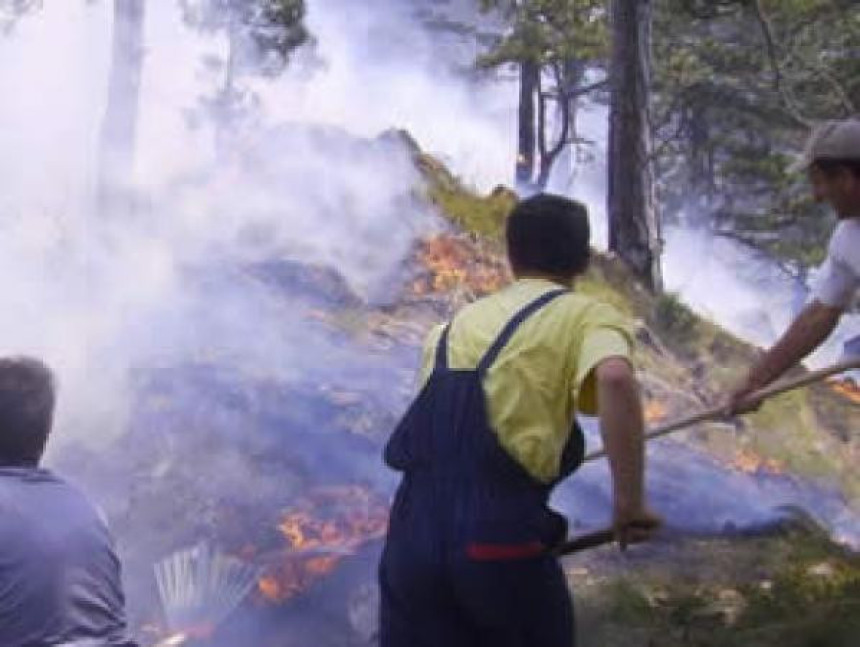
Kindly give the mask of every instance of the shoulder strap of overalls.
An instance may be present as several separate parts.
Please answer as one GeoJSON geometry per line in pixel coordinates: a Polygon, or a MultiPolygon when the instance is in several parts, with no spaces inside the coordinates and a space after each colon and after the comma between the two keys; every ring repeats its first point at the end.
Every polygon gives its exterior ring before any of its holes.
{"type": "MultiPolygon", "coordinates": [[[[522,323],[534,313],[559,296],[570,291],[566,289],[558,289],[547,292],[525,306],[509,321],[480,361],[477,370],[482,376],[495,361],[501,351],[522,323]]],[[[448,369],[448,337],[451,323],[448,323],[443,330],[436,348],[435,365],[435,370],[443,371],[448,369]]]]}
{"type": "Polygon", "coordinates": [[[445,325],[436,348],[435,371],[444,371],[448,369],[448,363],[447,359],[448,349],[448,337],[450,326],[450,322],[445,325]]]}
{"type": "Polygon", "coordinates": [[[570,291],[566,289],[557,289],[545,293],[524,307],[508,322],[499,335],[484,355],[477,367],[477,371],[481,376],[485,375],[503,349],[523,322],[536,312],[561,295],[570,291]]]}

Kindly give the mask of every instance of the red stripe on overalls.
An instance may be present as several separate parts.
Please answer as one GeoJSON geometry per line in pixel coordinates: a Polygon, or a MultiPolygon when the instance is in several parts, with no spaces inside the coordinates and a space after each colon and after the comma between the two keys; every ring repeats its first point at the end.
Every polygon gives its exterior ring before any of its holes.
{"type": "Polygon", "coordinates": [[[546,551],[545,546],[539,540],[521,544],[471,543],[467,545],[466,550],[467,555],[470,559],[478,561],[503,560],[511,560],[535,557],[546,551]]]}

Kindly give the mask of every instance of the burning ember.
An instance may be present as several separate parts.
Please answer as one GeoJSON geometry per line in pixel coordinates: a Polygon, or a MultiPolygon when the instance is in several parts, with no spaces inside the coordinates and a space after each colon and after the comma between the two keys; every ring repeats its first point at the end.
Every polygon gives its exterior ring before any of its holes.
{"type": "Polygon", "coordinates": [[[858,387],[854,380],[850,378],[843,378],[841,379],[836,379],[828,380],[828,383],[833,390],[855,403],[860,404],[860,387],[858,387]]]}
{"type": "Polygon", "coordinates": [[[657,423],[663,421],[666,417],[668,413],[666,406],[661,402],[657,400],[649,400],[645,402],[644,409],[644,418],[646,423],[649,424],[657,423]]]}
{"type": "Polygon", "coordinates": [[[264,598],[272,602],[281,603],[293,597],[334,570],[343,558],[352,554],[368,541],[382,537],[387,530],[388,504],[369,491],[358,486],[320,488],[303,498],[285,514],[278,526],[288,545],[275,564],[258,582],[258,589],[264,598]]]}
{"type": "Polygon", "coordinates": [[[731,467],[746,474],[781,474],[784,470],[778,461],[761,457],[747,449],[742,449],[737,451],[734,458],[730,463],[731,467]]]}
{"type": "Polygon", "coordinates": [[[411,284],[412,292],[417,295],[446,292],[456,289],[467,289],[475,298],[495,292],[509,282],[510,278],[506,264],[498,257],[489,252],[466,235],[438,234],[419,243],[417,258],[420,264],[426,271],[411,284]]]}

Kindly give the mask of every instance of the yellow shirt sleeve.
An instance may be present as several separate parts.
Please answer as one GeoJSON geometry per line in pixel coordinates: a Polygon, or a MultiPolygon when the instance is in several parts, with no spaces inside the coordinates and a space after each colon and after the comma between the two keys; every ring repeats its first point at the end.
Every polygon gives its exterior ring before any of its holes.
{"type": "Polygon", "coordinates": [[[597,392],[594,370],[599,363],[611,357],[618,357],[630,360],[632,349],[633,337],[629,325],[615,309],[605,304],[598,304],[587,314],[585,327],[576,363],[576,369],[572,387],[577,409],[584,414],[593,415],[597,413],[597,392]]]}

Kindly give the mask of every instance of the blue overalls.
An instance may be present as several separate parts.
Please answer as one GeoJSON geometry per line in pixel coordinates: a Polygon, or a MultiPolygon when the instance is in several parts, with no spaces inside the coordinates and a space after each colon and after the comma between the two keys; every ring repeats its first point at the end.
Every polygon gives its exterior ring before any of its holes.
{"type": "Polygon", "coordinates": [[[562,458],[561,475],[550,485],[536,480],[502,447],[488,420],[482,379],[523,320],[567,290],[555,290],[545,294],[519,311],[500,333],[475,370],[451,370],[447,363],[447,326],[437,347],[435,367],[428,381],[399,424],[385,448],[385,463],[404,474],[391,510],[389,531],[380,565],[381,609],[381,647],[571,647],[574,642],[574,623],[571,599],[565,577],[550,549],[566,537],[566,520],[547,506],[552,486],[573,472],[582,462],[585,441],[575,421],[562,458]]]}

